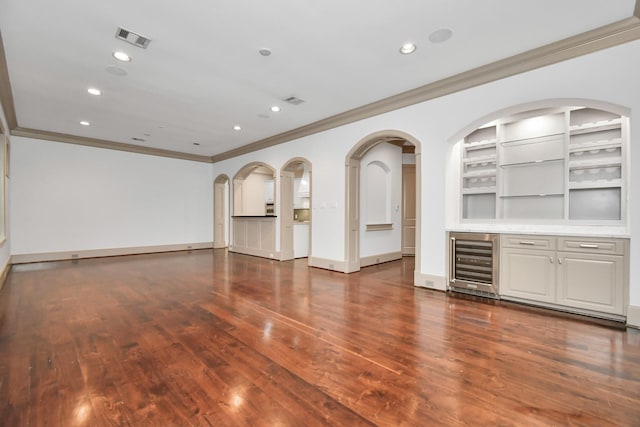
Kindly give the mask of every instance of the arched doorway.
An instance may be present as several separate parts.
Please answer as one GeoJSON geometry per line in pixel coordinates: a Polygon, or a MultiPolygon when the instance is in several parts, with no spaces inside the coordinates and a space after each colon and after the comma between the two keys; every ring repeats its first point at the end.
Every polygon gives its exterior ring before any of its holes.
{"type": "Polygon", "coordinates": [[[235,175],[232,182],[232,219],[230,251],[244,254],[276,259],[281,258],[276,251],[276,219],[275,168],[262,162],[252,162],[241,168],[235,175]]]}
{"type": "Polygon", "coordinates": [[[230,181],[228,175],[222,174],[217,177],[214,181],[214,231],[213,248],[226,248],[229,243],[229,214],[229,185],[230,181]]]}
{"type": "Polygon", "coordinates": [[[280,181],[280,249],[281,261],[297,258],[311,257],[311,162],[303,158],[294,158],[285,163],[281,170],[280,181]]]}
{"type": "MultiPolygon", "coordinates": [[[[361,209],[361,162],[365,156],[371,149],[380,144],[389,143],[396,145],[403,145],[407,143],[414,147],[415,165],[414,169],[415,177],[415,209],[414,226],[416,269],[420,266],[421,254],[421,246],[420,242],[421,226],[420,222],[421,202],[420,192],[421,172],[420,162],[421,148],[419,141],[412,136],[404,132],[393,130],[387,130],[374,133],[364,138],[355,145],[346,156],[345,197],[345,256],[346,260],[345,269],[347,273],[359,271],[361,265],[360,242],[361,219],[360,215],[361,209]]],[[[394,225],[382,223],[380,224],[371,224],[366,228],[373,231],[377,229],[385,230],[394,225]]],[[[395,205],[389,207],[395,210],[395,205]]]]}

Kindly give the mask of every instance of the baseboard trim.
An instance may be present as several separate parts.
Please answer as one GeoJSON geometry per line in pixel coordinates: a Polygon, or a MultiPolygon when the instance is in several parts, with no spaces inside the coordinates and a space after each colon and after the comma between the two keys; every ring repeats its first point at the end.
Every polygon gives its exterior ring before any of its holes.
{"type": "Polygon", "coordinates": [[[13,264],[17,264],[41,262],[105,257],[131,255],[178,251],[202,249],[210,249],[214,246],[212,242],[201,242],[199,243],[190,243],[166,245],[101,249],[67,251],[29,254],[20,254],[12,255],[11,260],[13,264]]]}
{"type": "Polygon", "coordinates": [[[8,275],[11,269],[12,261],[11,257],[10,257],[4,267],[0,276],[0,291],[3,288],[6,281],[8,275]]]}
{"type": "Polygon", "coordinates": [[[345,273],[346,271],[346,262],[342,261],[327,259],[316,257],[309,257],[308,261],[308,265],[311,267],[321,268],[323,269],[345,273]]]}
{"type": "Polygon", "coordinates": [[[418,271],[414,271],[414,286],[445,291],[447,290],[447,282],[446,277],[421,273],[418,271]]]}
{"type": "Polygon", "coordinates": [[[277,251],[270,251],[258,249],[242,247],[234,246],[229,245],[228,249],[230,253],[231,252],[247,255],[254,256],[271,259],[280,260],[280,253],[277,251]]]}
{"type": "Polygon", "coordinates": [[[629,305],[627,308],[627,326],[640,329],[640,306],[629,305]]]}
{"type": "Polygon", "coordinates": [[[402,258],[402,254],[399,250],[398,252],[394,252],[376,255],[369,256],[360,258],[360,268],[392,261],[397,260],[402,258]]]}
{"type": "Polygon", "coordinates": [[[229,246],[226,243],[222,242],[214,242],[213,244],[213,248],[215,249],[219,249],[226,248],[229,246]]]}

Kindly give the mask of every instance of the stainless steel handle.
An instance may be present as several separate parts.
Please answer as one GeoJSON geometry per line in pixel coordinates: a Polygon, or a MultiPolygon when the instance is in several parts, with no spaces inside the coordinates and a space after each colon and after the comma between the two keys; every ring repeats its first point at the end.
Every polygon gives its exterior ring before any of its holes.
{"type": "Polygon", "coordinates": [[[562,264],[562,258],[558,258],[558,264],[562,264]]]}
{"type": "Polygon", "coordinates": [[[549,257],[550,264],[551,262],[553,265],[554,261],[553,257],[549,257]]]}
{"type": "Polygon", "coordinates": [[[451,236],[450,241],[450,281],[451,283],[455,283],[455,248],[456,238],[451,236]]]}
{"type": "Polygon", "coordinates": [[[582,248],[586,248],[595,249],[599,248],[599,245],[595,244],[580,244],[579,247],[582,248]]]}
{"type": "Polygon", "coordinates": [[[534,246],[535,244],[535,242],[531,241],[520,241],[519,244],[524,245],[534,246]]]}

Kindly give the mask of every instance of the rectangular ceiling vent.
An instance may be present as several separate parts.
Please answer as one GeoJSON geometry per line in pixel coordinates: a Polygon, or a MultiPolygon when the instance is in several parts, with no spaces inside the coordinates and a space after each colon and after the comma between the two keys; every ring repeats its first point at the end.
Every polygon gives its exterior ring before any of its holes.
{"type": "Polygon", "coordinates": [[[144,49],[146,49],[151,41],[151,39],[123,28],[119,27],[116,33],[116,38],[117,38],[144,49]]]}
{"type": "Polygon", "coordinates": [[[305,102],[305,101],[301,99],[294,96],[290,96],[290,97],[284,99],[284,101],[288,103],[296,106],[301,104],[305,102]]]}

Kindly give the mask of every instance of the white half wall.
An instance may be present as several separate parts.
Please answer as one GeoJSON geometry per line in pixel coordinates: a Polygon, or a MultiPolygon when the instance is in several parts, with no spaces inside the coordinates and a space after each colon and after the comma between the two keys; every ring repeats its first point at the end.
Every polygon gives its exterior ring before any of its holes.
{"type": "Polygon", "coordinates": [[[17,137],[12,137],[11,190],[15,197],[11,205],[11,231],[13,236],[11,250],[13,255],[135,247],[158,246],[209,242],[213,241],[213,178],[211,164],[17,137]]]}

